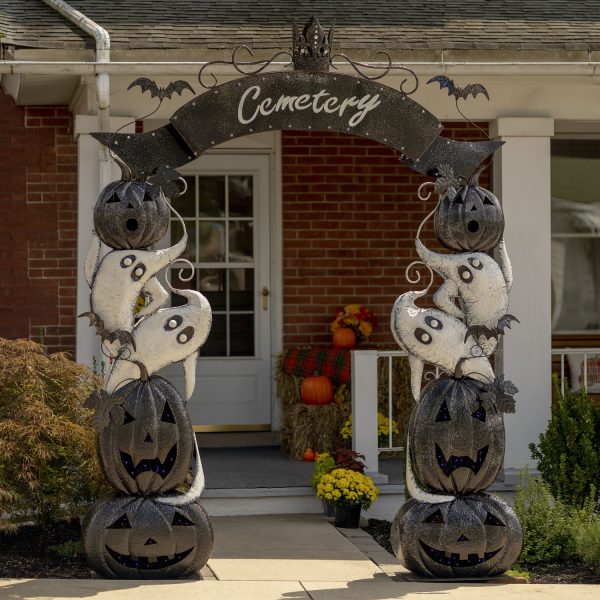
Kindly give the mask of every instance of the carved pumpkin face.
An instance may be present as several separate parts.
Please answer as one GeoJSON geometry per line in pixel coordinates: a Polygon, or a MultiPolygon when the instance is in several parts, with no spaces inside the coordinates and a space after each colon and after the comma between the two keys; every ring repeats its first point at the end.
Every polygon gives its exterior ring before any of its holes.
{"type": "Polygon", "coordinates": [[[436,235],[441,244],[450,249],[458,251],[488,251],[495,247],[502,237],[504,230],[504,215],[498,199],[489,190],[473,185],[461,187],[457,190],[450,187],[441,199],[434,216],[434,227],[436,235]]]}
{"type": "Polygon", "coordinates": [[[166,380],[158,376],[152,376],[146,381],[134,381],[119,389],[113,396],[122,405],[123,417],[118,423],[110,423],[100,434],[98,440],[98,452],[103,472],[112,486],[121,491],[131,494],[151,494],[167,492],[184,482],[192,458],[193,446],[193,431],[189,417],[178,391],[166,380]]]}
{"type": "Polygon", "coordinates": [[[203,508],[197,502],[181,506],[173,506],[160,503],[151,498],[112,495],[102,498],[94,504],[86,516],[82,525],[84,550],[90,566],[101,575],[110,578],[139,579],[182,578],[197,572],[207,561],[213,549],[213,534],[210,522],[203,508]]]}
{"type": "Polygon", "coordinates": [[[420,482],[437,491],[464,494],[483,490],[493,483],[501,468],[505,449],[505,435],[503,419],[493,403],[483,405],[481,395],[484,390],[482,384],[472,379],[439,378],[429,383],[423,390],[420,401],[414,408],[409,425],[411,456],[415,473],[420,482]]]}
{"type": "Polygon", "coordinates": [[[117,181],[111,183],[103,189],[99,196],[94,209],[94,227],[101,240],[110,247],[116,249],[128,249],[145,248],[160,240],[167,232],[169,220],[169,207],[159,186],[147,182],[129,181],[117,181]]]}
{"type": "Polygon", "coordinates": [[[472,577],[497,575],[509,569],[519,556],[522,544],[522,529],[514,512],[505,502],[486,493],[460,497],[451,502],[432,504],[409,499],[399,510],[392,525],[391,540],[394,551],[402,564],[415,573],[429,577],[472,577]]]}

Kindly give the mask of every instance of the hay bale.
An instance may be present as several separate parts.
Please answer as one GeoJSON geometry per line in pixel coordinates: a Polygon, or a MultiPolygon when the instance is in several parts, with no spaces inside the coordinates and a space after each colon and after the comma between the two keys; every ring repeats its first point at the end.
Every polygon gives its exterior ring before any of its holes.
{"type": "Polygon", "coordinates": [[[306,449],[311,448],[318,452],[332,452],[345,445],[339,432],[349,412],[346,408],[335,403],[324,405],[308,405],[300,403],[285,408],[282,421],[281,434],[281,448],[295,459],[302,459],[306,449]]]}

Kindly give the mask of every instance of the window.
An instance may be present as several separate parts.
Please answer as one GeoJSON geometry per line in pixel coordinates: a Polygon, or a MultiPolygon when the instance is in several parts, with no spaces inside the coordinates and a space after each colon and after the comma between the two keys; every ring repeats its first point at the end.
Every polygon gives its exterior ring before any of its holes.
{"type": "MultiPolygon", "coordinates": [[[[206,296],[213,310],[213,321],[210,335],[202,350],[202,356],[253,356],[255,352],[254,327],[254,293],[255,285],[254,242],[253,175],[242,175],[217,174],[185,177],[188,187],[186,193],[173,201],[173,206],[184,219],[189,238],[187,246],[182,257],[193,263],[196,269],[192,282],[181,282],[176,275],[180,268],[177,264],[170,277],[174,287],[197,289],[206,296]]],[[[173,215],[171,219],[171,244],[177,243],[183,233],[180,221],[173,215]]],[[[172,305],[185,304],[185,299],[172,294],[172,305]]],[[[183,278],[190,274],[184,269],[183,278]]]]}
{"type": "Polygon", "coordinates": [[[600,328],[600,140],[577,140],[557,139],[552,141],[551,183],[552,205],[552,327],[554,333],[569,334],[599,334],[600,328]]]}

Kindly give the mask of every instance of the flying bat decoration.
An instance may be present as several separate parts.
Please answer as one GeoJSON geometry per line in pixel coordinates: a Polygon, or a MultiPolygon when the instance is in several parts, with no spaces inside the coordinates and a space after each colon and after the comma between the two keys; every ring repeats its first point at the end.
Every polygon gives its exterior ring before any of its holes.
{"type": "Polygon", "coordinates": [[[474,99],[477,95],[482,94],[489,100],[489,95],[487,89],[481,84],[468,84],[462,88],[456,86],[453,80],[443,75],[439,75],[430,79],[427,83],[428,84],[435,82],[440,83],[440,89],[448,89],[448,96],[454,96],[456,100],[462,99],[466,100],[469,95],[473,95],[474,99]]]}
{"type": "Polygon", "coordinates": [[[414,301],[429,290],[407,292],[398,297],[393,307],[391,315],[391,331],[397,343],[407,351],[411,373],[411,387],[415,402],[419,400],[423,373],[426,362],[453,376],[460,377],[468,376],[485,384],[494,382],[495,376],[488,359],[479,350],[479,355],[474,351],[478,346],[477,341],[468,334],[467,326],[459,319],[437,309],[424,309],[417,306],[414,301]]]}
{"type": "Polygon", "coordinates": [[[196,365],[200,348],[206,340],[211,329],[212,313],[209,302],[201,293],[191,290],[176,289],[176,293],[187,299],[187,304],[170,308],[164,308],[138,322],[133,330],[131,343],[123,347],[108,374],[104,388],[109,395],[122,385],[146,375],[150,376],[162,368],[175,362],[183,361],[186,386],[186,397],[190,398],[194,390],[196,365]]]}
{"type": "Polygon", "coordinates": [[[475,339],[483,354],[489,357],[496,349],[499,335],[504,333],[505,326],[510,328],[512,321],[519,321],[514,316],[507,314],[509,300],[508,295],[512,285],[512,270],[503,239],[498,246],[499,263],[487,254],[482,252],[465,252],[448,254],[436,253],[426,248],[419,238],[416,242],[417,252],[424,263],[444,278],[444,282],[434,295],[434,301],[439,308],[455,318],[464,319],[466,326],[465,341],[471,336],[475,339]],[[455,298],[461,299],[461,309],[455,302],[455,298]]]}
{"type": "Polygon", "coordinates": [[[137,249],[113,250],[101,258],[101,241],[94,231],[93,240],[85,264],[84,272],[87,283],[91,287],[90,302],[90,311],[78,316],[87,316],[101,338],[112,343],[118,340],[121,344],[130,343],[135,347],[135,341],[130,333],[133,329],[136,303],[140,293],[144,292],[151,300],[137,316],[147,316],[165,304],[168,294],[154,276],[179,257],[185,249],[188,237],[186,232],[177,244],[166,249],[153,251],[137,249]]]}
{"type": "Polygon", "coordinates": [[[177,93],[181,96],[184,90],[190,90],[195,96],[195,92],[190,84],[183,80],[178,80],[170,83],[165,87],[159,87],[154,80],[144,77],[135,79],[128,87],[127,90],[131,90],[134,86],[139,86],[143,93],[150,91],[151,98],[157,97],[161,103],[166,98],[171,99],[173,93],[177,93]]]}

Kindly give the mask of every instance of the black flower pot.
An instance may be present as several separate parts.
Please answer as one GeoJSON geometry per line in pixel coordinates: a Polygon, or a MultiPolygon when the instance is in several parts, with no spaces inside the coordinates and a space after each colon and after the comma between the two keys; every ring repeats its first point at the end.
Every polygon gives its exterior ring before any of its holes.
{"type": "Polygon", "coordinates": [[[338,505],[335,508],[335,515],[334,526],[341,528],[353,528],[355,529],[359,527],[361,512],[361,505],[344,506],[338,505]]]}
{"type": "Polygon", "coordinates": [[[324,513],[326,517],[334,517],[335,515],[335,504],[330,500],[326,500],[322,499],[322,504],[324,513]]]}

